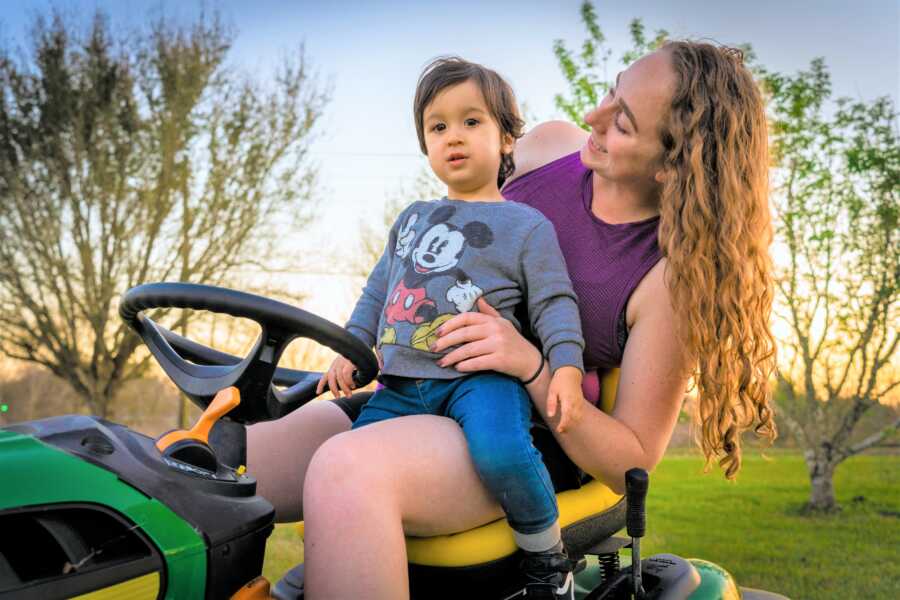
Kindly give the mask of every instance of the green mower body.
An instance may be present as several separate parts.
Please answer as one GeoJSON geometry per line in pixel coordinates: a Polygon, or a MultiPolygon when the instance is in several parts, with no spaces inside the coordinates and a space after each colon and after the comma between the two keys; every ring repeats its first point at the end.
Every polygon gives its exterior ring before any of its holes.
{"type": "Polygon", "coordinates": [[[111,598],[155,599],[227,598],[261,572],[266,539],[273,528],[274,510],[268,502],[255,494],[255,480],[223,467],[216,473],[192,473],[172,468],[154,447],[152,439],[117,424],[88,416],[64,416],[14,425],[0,430],[0,466],[4,473],[0,505],[0,599],[111,598]]]}

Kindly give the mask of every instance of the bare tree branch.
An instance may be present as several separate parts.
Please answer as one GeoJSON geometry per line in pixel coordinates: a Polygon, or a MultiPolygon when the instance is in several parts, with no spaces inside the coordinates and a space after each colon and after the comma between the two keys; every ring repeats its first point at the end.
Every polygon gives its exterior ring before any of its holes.
{"type": "Polygon", "coordinates": [[[93,409],[103,415],[120,385],[146,370],[147,359],[134,357],[140,340],[117,319],[118,295],[138,283],[174,278],[198,283],[227,284],[244,264],[263,265],[278,247],[266,230],[274,227],[288,235],[304,221],[292,216],[312,204],[315,175],[307,150],[329,94],[312,78],[302,47],[294,58],[286,59],[274,81],[265,84],[223,66],[233,38],[213,16],[182,29],[162,19],[116,43],[106,19],[99,12],[85,35],[56,13],[49,21],[37,16],[31,56],[0,58],[0,323],[23,323],[6,329],[0,337],[0,352],[45,365],[73,385],[93,409]]]}
{"type": "Polygon", "coordinates": [[[849,455],[857,454],[867,449],[877,446],[884,439],[900,429],[900,416],[889,425],[877,432],[865,438],[859,442],[848,447],[848,451],[849,455]]]}

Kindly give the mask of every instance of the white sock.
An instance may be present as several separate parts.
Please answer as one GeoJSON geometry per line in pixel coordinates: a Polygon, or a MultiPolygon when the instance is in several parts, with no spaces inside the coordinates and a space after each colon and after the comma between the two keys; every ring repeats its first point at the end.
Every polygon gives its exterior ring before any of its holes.
{"type": "Polygon", "coordinates": [[[526,551],[535,553],[544,552],[561,552],[563,548],[559,521],[557,520],[548,528],[540,532],[529,534],[523,533],[513,530],[514,536],[517,546],[526,551]]]}

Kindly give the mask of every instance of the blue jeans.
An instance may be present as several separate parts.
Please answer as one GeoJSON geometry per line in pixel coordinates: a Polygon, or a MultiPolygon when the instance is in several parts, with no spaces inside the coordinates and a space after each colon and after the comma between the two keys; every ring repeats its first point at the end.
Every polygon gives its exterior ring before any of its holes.
{"type": "Polygon", "coordinates": [[[459,423],[465,435],[473,462],[481,479],[505,512],[510,526],[517,532],[528,534],[543,532],[553,525],[558,518],[556,499],[549,473],[538,450],[533,446],[531,434],[531,402],[523,386],[515,379],[493,372],[485,372],[451,380],[417,379],[388,376],[381,377],[386,388],[376,391],[363,408],[360,415],[353,425],[353,429],[394,417],[422,414],[447,416],[459,423]]]}

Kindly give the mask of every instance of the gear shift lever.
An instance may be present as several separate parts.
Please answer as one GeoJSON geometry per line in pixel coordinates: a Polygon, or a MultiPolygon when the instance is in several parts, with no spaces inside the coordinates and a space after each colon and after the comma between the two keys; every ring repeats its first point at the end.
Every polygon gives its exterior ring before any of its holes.
{"type": "Polygon", "coordinates": [[[639,600],[644,597],[644,591],[642,587],[641,561],[640,554],[640,538],[644,536],[646,527],[646,521],[645,502],[649,484],[649,476],[645,470],[638,468],[633,468],[625,473],[626,485],[626,502],[627,506],[626,519],[626,527],[628,535],[632,537],[632,577],[634,589],[634,597],[639,600]]]}
{"type": "Polygon", "coordinates": [[[163,456],[215,473],[218,467],[218,462],[215,453],[209,445],[209,432],[219,419],[240,404],[240,394],[237,388],[230,387],[219,391],[198,420],[190,430],[175,430],[162,435],[156,442],[156,446],[163,456]]]}

